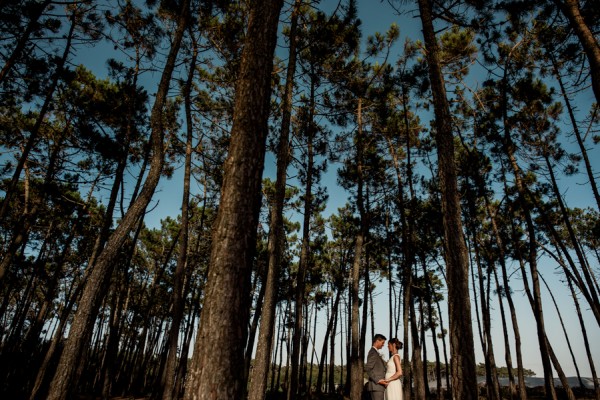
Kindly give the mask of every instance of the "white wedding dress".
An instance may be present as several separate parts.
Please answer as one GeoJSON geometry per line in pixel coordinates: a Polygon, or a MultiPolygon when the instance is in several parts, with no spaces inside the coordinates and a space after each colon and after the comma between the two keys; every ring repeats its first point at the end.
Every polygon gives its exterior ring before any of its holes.
{"type": "MultiPolygon", "coordinates": [[[[385,391],[385,400],[402,400],[403,398],[402,383],[400,379],[395,379],[389,383],[385,391]]],[[[398,357],[398,360],[400,360],[399,354],[396,354],[388,360],[386,368],[385,380],[392,376],[396,373],[396,367],[394,361],[394,357],[398,357]]]]}

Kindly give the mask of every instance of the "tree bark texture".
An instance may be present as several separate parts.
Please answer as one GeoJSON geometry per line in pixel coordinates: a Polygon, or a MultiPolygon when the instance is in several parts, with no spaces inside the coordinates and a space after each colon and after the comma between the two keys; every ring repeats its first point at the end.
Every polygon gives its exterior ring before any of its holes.
{"type": "Polygon", "coordinates": [[[452,391],[453,398],[457,400],[476,400],[478,396],[470,299],[468,277],[469,263],[462,226],[460,201],[457,186],[457,180],[454,156],[454,139],[444,80],[440,66],[438,45],[433,25],[432,6],[430,0],[418,0],[422,23],[425,46],[435,114],[435,136],[438,154],[438,173],[441,192],[444,234],[444,251],[447,273],[449,321],[450,328],[452,391]]]}
{"type": "Polygon", "coordinates": [[[265,152],[271,88],[271,76],[277,29],[282,0],[256,1],[250,2],[250,13],[245,45],[243,50],[235,97],[233,123],[229,152],[225,165],[220,204],[214,227],[205,303],[201,317],[192,364],[186,385],[184,399],[236,399],[244,396],[246,384],[242,366],[247,333],[249,290],[252,263],[256,244],[256,233],[260,203],[260,191],[265,152]]]}
{"type": "Polygon", "coordinates": [[[250,374],[248,400],[263,400],[266,392],[267,380],[272,348],[272,338],[275,320],[279,277],[284,244],[283,210],[284,206],[287,176],[290,154],[289,135],[291,120],[291,113],[294,79],[296,63],[296,37],[298,8],[302,0],[296,0],[290,28],[290,51],[282,109],[281,134],[277,154],[277,165],[275,195],[271,213],[268,247],[269,260],[267,276],[257,348],[255,356],[254,366],[250,374]]]}

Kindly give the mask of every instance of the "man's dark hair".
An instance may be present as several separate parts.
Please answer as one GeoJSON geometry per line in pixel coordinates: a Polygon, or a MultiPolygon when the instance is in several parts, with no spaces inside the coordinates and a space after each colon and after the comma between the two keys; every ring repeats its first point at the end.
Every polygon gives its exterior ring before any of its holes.
{"type": "Polygon", "coordinates": [[[373,343],[374,343],[379,340],[384,340],[385,342],[386,338],[386,337],[381,334],[375,334],[373,338],[373,343]]]}

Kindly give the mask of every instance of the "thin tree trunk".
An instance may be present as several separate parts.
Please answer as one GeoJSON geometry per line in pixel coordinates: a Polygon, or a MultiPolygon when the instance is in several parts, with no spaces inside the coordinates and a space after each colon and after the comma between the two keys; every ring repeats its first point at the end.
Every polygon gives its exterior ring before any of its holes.
{"type": "Polygon", "coordinates": [[[551,289],[546,281],[540,273],[540,278],[544,284],[550,296],[558,316],[559,320],[565,339],[566,344],[572,359],[576,374],[581,387],[585,387],[582,380],[578,365],[569,336],[564,323],[561,312],[555,297],[551,289]]]}
{"type": "MultiPolygon", "coordinates": [[[[582,271],[588,287],[587,292],[591,298],[590,305],[595,315],[600,316],[600,301],[594,284],[593,271],[589,268],[589,264],[585,255],[581,247],[580,243],[571,223],[567,209],[565,205],[557,183],[552,164],[550,162],[549,155],[545,152],[544,157],[551,182],[553,191],[560,210],[560,214],[562,218],[563,223],[567,230],[570,241],[579,261],[581,271],[582,271]]],[[[541,211],[546,219],[546,213],[541,211]]]]}
{"type": "Polygon", "coordinates": [[[554,57],[550,54],[555,77],[558,82],[564,102],[568,112],[569,117],[584,163],[589,182],[599,211],[600,211],[600,194],[597,187],[595,175],[593,171],[586,147],[585,146],[581,133],[579,130],[572,105],[569,97],[566,91],[564,84],[554,57]]]}
{"type": "Polygon", "coordinates": [[[411,366],[411,381],[414,391],[414,398],[417,400],[425,400],[425,390],[423,378],[423,371],[422,344],[420,339],[418,330],[419,326],[417,319],[415,307],[416,307],[417,298],[413,297],[410,302],[409,308],[410,316],[410,325],[412,349],[411,366]]]}
{"type": "MultiPolygon", "coordinates": [[[[485,358],[487,398],[491,400],[500,400],[500,387],[499,385],[494,351],[491,336],[492,333],[489,303],[490,290],[484,286],[484,282],[490,283],[489,274],[484,277],[478,239],[475,235],[476,230],[476,226],[470,226],[469,230],[471,231],[472,241],[472,246],[475,257],[475,264],[477,268],[480,297],[479,301],[481,309],[481,318],[484,326],[480,327],[481,333],[481,342],[483,351],[485,358]]],[[[473,193],[469,189],[467,196],[471,215],[475,215],[475,206],[473,203],[473,193]]],[[[472,273],[473,277],[473,287],[476,287],[474,273],[472,273]]],[[[478,325],[480,323],[478,316],[478,325]]],[[[476,298],[474,303],[477,304],[476,298]]]]}
{"type": "MultiPolygon", "coordinates": [[[[553,379],[548,348],[543,321],[543,315],[540,311],[541,300],[539,288],[539,279],[537,273],[537,261],[533,256],[534,251],[532,243],[530,246],[529,255],[530,268],[534,285],[534,293],[531,292],[522,256],[518,254],[518,259],[523,279],[524,288],[533,311],[534,316],[536,323],[538,339],[543,368],[545,384],[545,398],[548,400],[557,400],[553,379]]],[[[516,231],[516,227],[512,225],[513,235],[517,236],[516,231]]],[[[531,235],[531,226],[530,229],[530,241],[535,240],[531,235]]]]}
{"type": "MultiPolygon", "coordinates": [[[[335,328],[334,324],[337,319],[337,312],[339,305],[342,293],[342,289],[337,290],[332,310],[326,329],[325,335],[321,352],[321,362],[319,363],[319,367],[316,385],[316,390],[317,394],[322,393],[323,380],[323,376],[325,364],[325,360],[327,355],[327,351],[328,343],[330,336],[332,341],[334,336],[331,332],[334,332],[335,328]]],[[[332,356],[333,358],[333,351],[332,356]]]]}
{"type": "MultiPolygon", "coordinates": [[[[117,357],[118,347],[122,321],[123,304],[127,287],[122,281],[120,284],[115,284],[113,291],[113,298],[109,320],[109,332],[105,351],[102,362],[101,374],[102,380],[102,400],[110,400],[111,394],[114,376],[115,365],[115,361],[117,357]]],[[[125,280],[122,277],[120,280],[125,280]]]]}
{"type": "MultiPolygon", "coordinates": [[[[363,261],[364,243],[367,232],[367,227],[363,196],[363,140],[362,133],[363,129],[362,124],[362,99],[359,98],[357,109],[357,124],[356,157],[358,182],[357,183],[357,207],[359,211],[360,223],[359,231],[357,232],[354,251],[354,258],[351,275],[351,341],[349,362],[350,370],[348,377],[350,380],[350,400],[360,400],[362,396],[364,363],[363,357],[363,351],[360,347],[361,337],[359,322],[360,313],[359,308],[359,297],[361,265],[363,261]]],[[[366,281],[364,285],[369,285],[366,281]]]]}
{"type": "Polygon", "coordinates": [[[306,122],[307,148],[307,156],[305,172],[306,178],[305,186],[302,229],[303,229],[301,250],[296,278],[294,324],[294,332],[292,344],[291,373],[287,399],[292,400],[297,397],[298,391],[303,389],[299,382],[300,347],[303,329],[303,308],[305,296],[305,279],[311,255],[310,244],[310,224],[313,211],[313,192],[314,166],[314,147],[313,142],[314,138],[313,119],[315,103],[315,84],[314,79],[311,81],[309,105],[309,115],[306,122]]]}
{"type": "Polygon", "coordinates": [[[198,50],[197,44],[192,32],[192,43],[193,47],[187,80],[183,89],[183,96],[185,100],[185,113],[187,134],[186,139],[184,175],[181,211],[181,226],[178,239],[179,247],[179,252],[173,279],[172,306],[172,319],[171,328],[168,335],[168,354],[163,376],[162,393],[162,400],[178,399],[177,364],[177,352],[179,340],[181,323],[183,317],[185,301],[184,283],[186,275],[185,269],[187,265],[189,237],[189,216],[190,188],[193,146],[193,127],[191,90],[195,73],[198,50]]]}
{"type": "Polygon", "coordinates": [[[428,288],[428,291],[432,294],[427,297],[428,307],[428,314],[431,326],[432,336],[436,363],[435,364],[436,388],[436,396],[437,400],[443,400],[442,385],[441,362],[439,347],[437,339],[436,328],[436,324],[432,322],[434,319],[432,299],[435,295],[434,290],[435,290],[431,282],[431,277],[427,269],[426,264],[423,259],[423,264],[424,274],[428,288]]]}
{"type": "MultiPolygon", "coordinates": [[[[337,327],[339,312],[339,304],[334,313],[334,319],[333,323],[331,339],[330,344],[330,355],[329,366],[328,383],[327,387],[329,393],[333,393],[336,389],[335,358],[335,342],[337,327]]],[[[340,292],[344,292],[342,288],[339,288],[340,292]]],[[[342,381],[340,378],[339,384],[342,385],[342,381]]]]}
{"type": "MultiPolygon", "coordinates": [[[[492,228],[497,247],[499,251],[499,256],[498,261],[501,267],[502,273],[504,293],[508,302],[515,342],[515,350],[517,361],[518,389],[519,393],[519,399],[526,400],[527,396],[521,347],[521,337],[516,312],[516,308],[513,301],[508,279],[509,275],[506,266],[506,261],[505,246],[503,241],[497,224],[495,215],[492,211],[489,199],[485,196],[486,209],[492,228]]],[[[506,349],[505,356],[508,367],[512,368],[512,366],[510,350],[506,349]]],[[[512,369],[510,369],[508,374],[512,374],[512,369]]],[[[508,341],[504,345],[508,347],[508,341]]]]}
{"type": "Polygon", "coordinates": [[[596,400],[600,400],[600,382],[598,379],[594,361],[592,355],[586,327],[584,322],[576,292],[575,292],[572,281],[567,275],[567,280],[576,309],[581,328],[583,338],[589,365],[592,375],[592,379],[594,384],[594,388],[595,396],[596,400]]]}
{"type": "Polygon", "coordinates": [[[263,307],[264,296],[266,291],[266,282],[268,270],[266,266],[262,266],[257,268],[262,271],[262,277],[260,277],[261,284],[255,306],[255,311],[250,325],[244,360],[244,375],[246,380],[248,379],[251,367],[252,355],[254,349],[255,339],[259,321],[263,307]]]}

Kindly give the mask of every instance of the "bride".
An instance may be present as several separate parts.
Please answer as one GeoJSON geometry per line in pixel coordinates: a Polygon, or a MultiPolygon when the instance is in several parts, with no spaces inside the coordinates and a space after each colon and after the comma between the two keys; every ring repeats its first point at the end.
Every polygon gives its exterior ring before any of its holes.
{"type": "Polygon", "coordinates": [[[403,348],[403,343],[396,338],[388,340],[388,346],[391,356],[387,363],[385,378],[384,380],[387,385],[385,392],[385,400],[402,400],[403,396],[402,387],[402,383],[400,379],[403,375],[401,365],[401,359],[399,353],[397,352],[403,348]]]}

